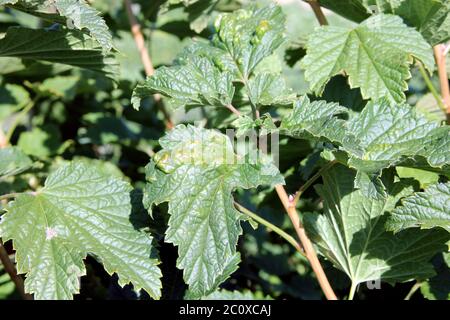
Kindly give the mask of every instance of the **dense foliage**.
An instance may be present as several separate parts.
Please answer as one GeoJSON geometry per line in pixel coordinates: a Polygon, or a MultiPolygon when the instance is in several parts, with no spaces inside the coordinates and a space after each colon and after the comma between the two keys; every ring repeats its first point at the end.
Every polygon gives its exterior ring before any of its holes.
{"type": "Polygon", "coordinates": [[[449,104],[445,96],[449,81],[444,64],[450,38],[450,3],[445,0],[326,0],[314,1],[178,0],[137,1],[107,0],[0,0],[0,256],[5,267],[0,267],[0,299],[28,298],[43,299],[313,299],[450,298],[450,153],[449,104]],[[267,150],[253,139],[239,139],[248,135],[260,141],[275,141],[267,150]],[[147,42],[139,48],[142,33],[147,42]]]}

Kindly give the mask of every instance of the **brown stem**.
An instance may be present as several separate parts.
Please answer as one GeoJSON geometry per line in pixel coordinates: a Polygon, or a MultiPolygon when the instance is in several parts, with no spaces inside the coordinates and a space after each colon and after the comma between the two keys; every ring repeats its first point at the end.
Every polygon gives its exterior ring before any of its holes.
{"type": "Polygon", "coordinates": [[[228,109],[233,113],[238,116],[242,115],[241,114],[233,105],[229,104],[230,105],[226,105],[227,110],[228,109]]]}
{"type": "MultiPolygon", "coordinates": [[[[313,270],[316,275],[323,292],[328,300],[338,300],[326,276],[315,251],[315,250],[304,229],[300,222],[298,214],[295,207],[294,198],[290,200],[283,186],[278,184],[275,188],[280,199],[293,225],[301,244],[301,245],[306,257],[310,263],[313,270]]],[[[331,166],[335,163],[333,162],[326,167],[331,166]]],[[[233,109],[237,110],[233,106],[233,109]]],[[[228,109],[230,109],[228,105],[228,109]]]]}
{"type": "Polygon", "coordinates": [[[447,118],[447,122],[450,123],[450,92],[449,81],[446,69],[446,61],[445,50],[446,50],[444,45],[441,44],[434,46],[434,53],[438,69],[439,80],[440,80],[441,93],[444,103],[446,107],[447,118]]]}
{"type": "Polygon", "coordinates": [[[10,259],[1,239],[0,240],[0,260],[4,266],[5,271],[7,272],[11,279],[14,283],[17,289],[24,300],[32,300],[32,296],[26,293],[24,289],[24,283],[22,277],[18,275],[15,268],[13,263],[10,259]]]}
{"type": "MultiPolygon", "coordinates": [[[[141,28],[136,18],[133,13],[132,8],[132,4],[131,0],[124,0],[128,18],[130,25],[132,34],[137,47],[139,51],[141,60],[144,66],[144,69],[147,76],[152,76],[154,73],[154,69],[149,52],[145,44],[145,41],[142,33],[141,28]]],[[[169,114],[166,109],[159,94],[154,94],[153,96],[156,104],[157,104],[165,119],[165,124],[168,129],[172,129],[174,126],[169,114]]]]}
{"type": "Polygon", "coordinates": [[[311,7],[320,25],[328,25],[328,22],[321,8],[320,4],[318,0],[305,0],[311,7]]]}
{"type": "Polygon", "coordinates": [[[276,188],[277,193],[292,223],[305,252],[306,256],[309,261],[314,272],[318,280],[320,286],[325,295],[328,300],[338,300],[333,290],[321,265],[314,248],[310,240],[306,234],[305,230],[300,222],[298,214],[296,209],[292,202],[289,198],[283,186],[281,185],[277,185],[276,188]]]}

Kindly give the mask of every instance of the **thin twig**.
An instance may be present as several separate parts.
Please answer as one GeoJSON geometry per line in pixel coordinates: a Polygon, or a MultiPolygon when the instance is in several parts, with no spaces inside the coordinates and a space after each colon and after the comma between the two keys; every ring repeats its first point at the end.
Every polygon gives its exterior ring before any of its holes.
{"type": "Polygon", "coordinates": [[[244,207],[238,203],[234,202],[235,207],[240,211],[248,216],[257,222],[263,225],[269,229],[270,230],[276,233],[288,242],[300,253],[305,256],[305,254],[301,246],[295,239],[280,228],[271,223],[255,213],[244,207]]]}
{"type": "Polygon", "coordinates": [[[286,193],[285,188],[281,185],[277,185],[275,188],[280,199],[293,225],[299,239],[304,249],[306,256],[309,261],[314,272],[318,280],[320,286],[325,295],[328,300],[338,300],[333,290],[321,265],[314,248],[310,240],[306,234],[305,230],[300,222],[298,214],[296,209],[293,205],[293,200],[291,201],[286,193]]]}
{"type": "MultiPolygon", "coordinates": [[[[145,43],[144,37],[142,33],[141,28],[132,10],[132,4],[131,0],[124,0],[128,18],[130,25],[132,34],[140,55],[141,60],[144,66],[144,69],[147,76],[152,76],[154,73],[154,69],[152,61],[149,53],[145,43]]],[[[157,104],[165,119],[165,124],[168,129],[175,127],[170,117],[170,115],[167,111],[159,94],[154,94],[153,97],[156,104],[157,104]]]]}
{"type": "Polygon", "coordinates": [[[334,160],[328,163],[319,170],[309,179],[304,183],[296,193],[292,204],[295,207],[301,196],[323,173],[329,169],[335,164],[338,162],[334,160]]]}
{"type": "Polygon", "coordinates": [[[305,0],[311,7],[320,25],[327,25],[329,24],[321,8],[320,4],[318,0],[305,0]]]}
{"type": "Polygon", "coordinates": [[[10,259],[1,239],[0,240],[0,260],[4,266],[5,271],[7,272],[11,279],[14,283],[17,289],[24,300],[32,300],[32,296],[26,293],[24,289],[24,282],[21,276],[18,275],[15,268],[13,263],[10,259]]]}
{"type": "Polygon", "coordinates": [[[450,90],[449,81],[446,69],[446,56],[444,55],[445,49],[445,45],[435,45],[434,48],[434,52],[437,65],[441,89],[441,95],[443,99],[444,103],[446,107],[447,118],[447,122],[450,123],[450,90]]]}
{"type": "Polygon", "coordinates": [[[428,75],[428,74],[424,67],[422,63],[418,63],[419,70],[429,90],[437,102],[438,105],[441,110],[445,113],[446,113],[446,109],[445,105],[442,100],[442,99],[432,82],[428,75]]]}

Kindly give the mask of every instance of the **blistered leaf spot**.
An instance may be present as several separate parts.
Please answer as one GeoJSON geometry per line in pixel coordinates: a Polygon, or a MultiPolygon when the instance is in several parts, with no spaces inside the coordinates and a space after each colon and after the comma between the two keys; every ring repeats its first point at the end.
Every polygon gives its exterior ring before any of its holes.
{"type": "Polygon", "coordinates": [[[266,20],[261,20],[257,28],[256,29],[256,34],[259,39],[261,39],[267,32],[270,28],[270,25],[268,21],[266,20]]]}
{"type": "Polygon", "coordinates": [[[47,227],[46,232],[46,240],[50,240],[57,236],[58,236],[58,232],[53,228],[49,227],[47,227]]]}

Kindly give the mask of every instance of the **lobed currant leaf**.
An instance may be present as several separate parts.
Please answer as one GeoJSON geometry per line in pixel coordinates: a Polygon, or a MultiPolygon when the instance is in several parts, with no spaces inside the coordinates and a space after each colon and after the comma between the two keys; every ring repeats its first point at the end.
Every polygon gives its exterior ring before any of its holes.
{"type": "Polygon", "coordinates": [[[310,36],[307,46],[307,53],[300,65],[305,69],[305,76],[314,92],[321,95],[330,78],[344,71],[348,76],[348,80],[351,88],[359,87],[364,99],[376,99],[385,97],[395,102],[401,102],[405,100],[404,92],[407,88],[406,80],[410,77],[409,66],[415,57],[421,61],[430,72],[434,70],[434,61],[431,47],[416,30],[405,25],[399,17],[392,15],[380,14],[366,20],[353,29],[326,26],[320,28],[310,36]]]}
{"type": "Polygon", "coordinates": [[[71,299],[75,293],[79,292],[79,277],[87,273],[82,260],[90,253],[101,262],[108,273],[117,273],[119,277],[119,285],[124,285],[131,282],[136,290],[143,288],[155,299],[160,298],[161,272],[157,266],[159,262],[152,244],[152,237],[136,229],[130,219],[130,214],[132,209],[130,196],[131,188],[129,184],[115,177],[108,176],[83,162],[74,162],[64,165],[48,176],[43,189],[33,194],[21,194],[6,207],[7,212],[2,218],[0,226],[0,235],[4,241],[12,239],[15,248],[18,273],[26,273],[25,290],[34,294],[35,299],[71,299]]]}
{"type": "Polygon", "coordinates": [[[333,0],[321,0],[320,4],[325,7],[349,19],[357,22],[361,22],[375,13],[383,13],[394,14],[401,17],[408,25],[416,28],[432,46],[450,40],[450,3],[445,0],[349,0],[344,0],[337,2],[333,0]]]}
{"type": "Polygon", "coordinates": [[[176,265],[182,269],[185,281],[189,286],[190,296],[199,298],[212,292],[235,271],[240,260],[240,255],[236,251],[238,238],[242,231],[240,221],[244,217],[234,207],[232,193],[236,188],[250,189],[263,184],[268,185],[281,184],[285,181],[276,167],[263,155],[253,162],[249,161],[247,157],[235,153],[228,137],[216,131],[187,126],[179,125],[159,141],[163,149],[158,152],[146,169],[148,183],[145,191],[144,202],[147,207],[165,202],[169,202],[169,212],[170,216],[165,240],[177,246],[179,255],[176,265]]]}

